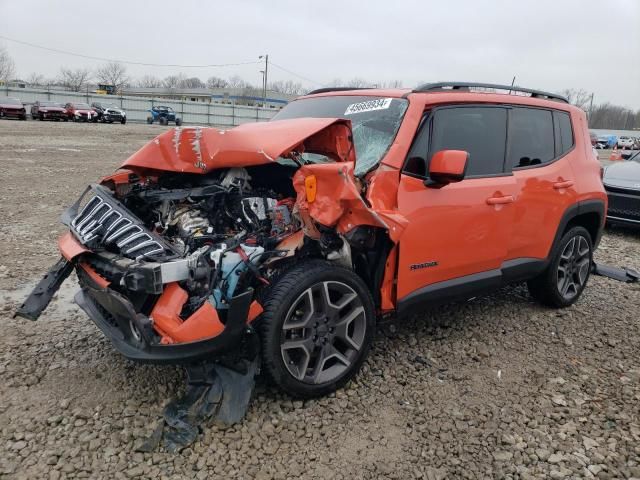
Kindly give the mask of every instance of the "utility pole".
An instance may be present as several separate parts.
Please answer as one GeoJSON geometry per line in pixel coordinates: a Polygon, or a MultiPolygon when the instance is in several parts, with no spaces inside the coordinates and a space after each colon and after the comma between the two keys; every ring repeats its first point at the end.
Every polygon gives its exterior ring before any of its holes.
{"type": "Polygon", "coordinates": [[[268,54],[263,55],[259,56],[259,59],[265,58],[265,64],[263,82],[263,107],[266,107],[266,96],[268,80],[268,54]]]}
{"type": "Polygon", "coordinates": [[[594,93],[592,92],[590,100],[589,110],[588,114],[588,118],[589,122],[591,120],[593,104],[594,93]]]}

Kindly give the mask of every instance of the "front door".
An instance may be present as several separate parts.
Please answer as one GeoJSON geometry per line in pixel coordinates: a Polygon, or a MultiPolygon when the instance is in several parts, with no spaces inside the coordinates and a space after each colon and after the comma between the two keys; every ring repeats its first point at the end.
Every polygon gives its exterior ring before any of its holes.
{"type": "Polygon", "coordinates": [[[505,172],[505,157],[507,108],[495,106],[456,106],[433,109],[414,142],[401,178],[398,196],[398,211],[410,221],[400,240],[398,270],[397,299],[412,301],[424,295],[441,294],[468,292],[470,297],[476,287],[498,286],[501,281],[500,268],[506,257],[514,213],[512,204],[516,194],[516,184],[513,174],[505,172]],[[462,181],[439,188],[431,188],[424,185],[430,159],[435,152],[450,149],[467,151],[469,155],[466,177],[462,181]]]}

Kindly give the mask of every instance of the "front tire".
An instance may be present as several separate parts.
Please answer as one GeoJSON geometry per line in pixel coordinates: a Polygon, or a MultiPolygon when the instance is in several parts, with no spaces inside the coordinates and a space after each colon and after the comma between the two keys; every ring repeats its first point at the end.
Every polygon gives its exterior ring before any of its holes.
{"type": "Polygon", "coordinates": [[[528,288],[530,293],[536,300],[545,305],[557,308],[565,308],[576,302],[582,293],[590,276],[593,253],[593,246],[590,234],[584,227],[576,226],[564,234],[546,270],[537,277],[528,282],[528,288]]]}
{"type": "Polygon", "coordinates": [[[176,126],[181,126],[182,124],[182,120],[181,118],[177,118],[175,121],[176,126]]]}
{"type": "Polygon", "coordinates": [[[340,388],[356,375],[366,358],[373,339],[375,327],[375,308],[370,292],[362,280],[351,270],[322,261],[309,261],[296,266],[282,276],[267,294],[260,323],[262,346],[263,366],[270,378],[283,390],[294,397],[309,398],[326,395],[340,388]]]}

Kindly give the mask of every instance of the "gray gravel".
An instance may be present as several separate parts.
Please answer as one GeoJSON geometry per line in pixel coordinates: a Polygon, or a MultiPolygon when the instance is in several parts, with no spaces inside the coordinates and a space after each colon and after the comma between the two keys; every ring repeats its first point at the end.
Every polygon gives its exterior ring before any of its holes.
{"type": "MultiPolygon", "coordinates": [[[[70,280],[38,323],[11,319],[11,310],[56,257],[55,239],[62,230],[56,221],[63,206],[73,201],[85,184],[108,172],[163,127],[136,125],[83,125],[1,121],[0,152],[2,159],[0,199],[5,220],[0,225],[0,379],[0,478],[254,478],[258,479],[445,478],[640,478],[640,287],[593,277],[580,302],[565,311],[546,310],[532,302],[523,286],[510,287],[473,301],[418,313],[408,320],[381,326],[369,360],[356,380],[331,397],[310,401],[295,401],[260,383],[245,422],[231,428],[207,427],[198,442],[178,455],[135,452],[136,446],[153,430],[168,399],[183,388],[183,372],[178,368],[136,365],[121,358],[93,325],[70,301],[75,287],[70,280]]],[[[640,267],[640,231],[608,229],[596,258],[602,262],[640,267]]]]}

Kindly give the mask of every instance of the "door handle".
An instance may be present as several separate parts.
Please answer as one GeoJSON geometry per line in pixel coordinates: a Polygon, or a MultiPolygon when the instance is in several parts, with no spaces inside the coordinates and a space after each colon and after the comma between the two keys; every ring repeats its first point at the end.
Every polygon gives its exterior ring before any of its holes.
{"type": "Polygon", "coordinates": [[[487,198],[486,203],[489,205],[501,205],[505,204],[512,203],[514,202],[514,198],[511,194],[506,196],[494,197],[487,198]]]}
{"type": "Polygon", "coordinates": [[[570,180],[566,180],[568,181],[563,181],[557,182],[553,184],[553,188],[557,190],[562,189],[571,188],[574,184],[574,182],[570,180]]]}

